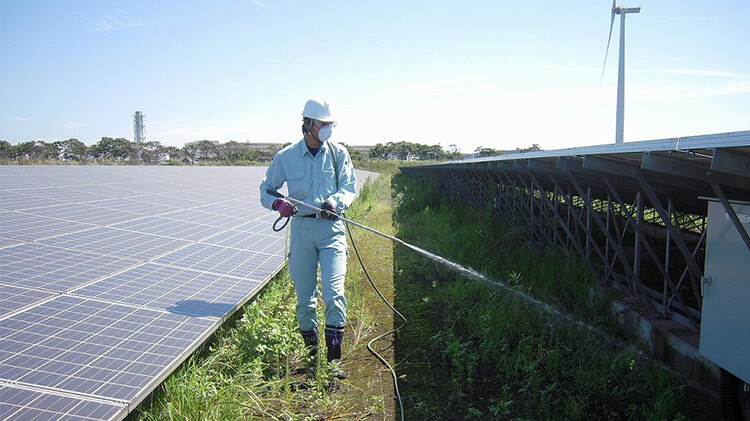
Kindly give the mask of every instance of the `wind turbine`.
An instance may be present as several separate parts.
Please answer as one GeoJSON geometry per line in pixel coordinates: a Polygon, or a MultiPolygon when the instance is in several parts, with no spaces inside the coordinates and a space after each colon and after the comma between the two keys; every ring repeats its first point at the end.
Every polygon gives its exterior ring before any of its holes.
{"type": "Polygon", "coordinates": [[[625,56],[624,52],[625,46],[625,15],[628,13],[640,13],[640,7],[631,8],[625,7],[616,7],[616,0],[613,1],[611,16],[611,21],[607,46],[602,73],[602,80],[606,63],[608,51],[610,44],[613,26],[616,14],[620,14],[620,34],[619,57],[617,100],[616,129],[615,144],[623,143],[624,125],[624,68],[625,56]]]}

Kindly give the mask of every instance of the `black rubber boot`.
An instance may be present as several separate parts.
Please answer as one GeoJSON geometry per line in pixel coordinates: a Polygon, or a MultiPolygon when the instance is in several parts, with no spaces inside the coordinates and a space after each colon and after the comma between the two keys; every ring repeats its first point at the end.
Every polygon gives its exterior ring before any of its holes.
{"type": "Polygon", "coordinates": [[[344,327],[338,327],[327,325],[325,331],[325,335],[327,350],[327,360],[334,378],[342,379],[346,379],[346,372],[340,368],[341,360],[341,349],[344,332],[344,327]]]}
{"type": "Polygon", "coordinates": [[[318,352],[319,350],[319,342],[317,329],[313,329],[308,331],[304,331],[300,330],[306,347],[308,350],[309,359],[308,362],[308,373],[313,374],[314,376],[316,369],[318,352]]]}

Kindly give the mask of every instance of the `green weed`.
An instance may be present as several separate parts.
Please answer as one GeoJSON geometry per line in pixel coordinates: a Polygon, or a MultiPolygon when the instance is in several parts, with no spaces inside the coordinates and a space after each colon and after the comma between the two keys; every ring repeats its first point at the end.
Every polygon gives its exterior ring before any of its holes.
{"type": "MultiPolygon", "coordinates": [[[[407,419],[441,419],[456,414],[465,419],[684,419],[689,414],[694,419],[711,419],[715,414],[695,414],[684,385],[670,373],[623,350],[614,348],[611,342],[556,317],[498,288],[448,272],[427,259],[397,247],[395,252],[394,271],[399,307],[411,321],[397,341],[397,358],[406,381],[403,389],[411,404],[406,407],[407,419]]],[[[609,311],[607,297],[598,293],[597,277],[583,264],[560,250],[541,250],[525,242],[523,223],[517,217],[501,215],[491,209],[473,209],[429,180],[414,180],[398,175],[393,178],[394,210],[400,238],[461,264],[477,269],[492,279],[502,281],[613,335],[618,333],[609,311]]]]}

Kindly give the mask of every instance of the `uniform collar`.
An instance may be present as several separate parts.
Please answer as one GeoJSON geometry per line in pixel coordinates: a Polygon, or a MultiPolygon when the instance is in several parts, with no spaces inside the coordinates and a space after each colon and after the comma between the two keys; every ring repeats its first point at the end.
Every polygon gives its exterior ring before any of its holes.
{"type": "MultiPolygon", "coordinates": [[[[305,141],[304,136],[301,141],[298,143],[298,147],[300,151],[300,157],[302,157],[306,154],[307,154],[314,158],[312,154],[309,150],[305,141]]],[[[318,155],[325,151],[327,152],[329,147],[328,146],[328,142],[330,141],[324,141],[326,142],[321,142],[321,145],[319,150],[317,154],[318,155]]]]}

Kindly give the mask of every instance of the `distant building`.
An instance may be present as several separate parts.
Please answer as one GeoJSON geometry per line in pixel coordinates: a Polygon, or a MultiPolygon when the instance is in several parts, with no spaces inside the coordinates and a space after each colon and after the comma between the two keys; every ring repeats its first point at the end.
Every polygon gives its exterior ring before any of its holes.
{"type": "Polygon", "coordinates": [[[271,143],[252,143],[248,141],[241,144],[246,148],[253,150],[263,150],[276,151],[280,150],[283,146],[283,144],[271,143]]]}
{"type": "Polygon", "coordinates": [[[366,156],[370,156],[369,155],[370,150],[375,146],[369,145],[358,145],[354,146],[349,146],[350,149],[355,152],[359,152],[366,156]]]}
{"type": "Polygon", "coordinates": [[[145,142],[145,128],[144,119],[145,115],[140,111],[136,111],[133,117],[134,133],[134,142],[139,144],[145,142]]]}

